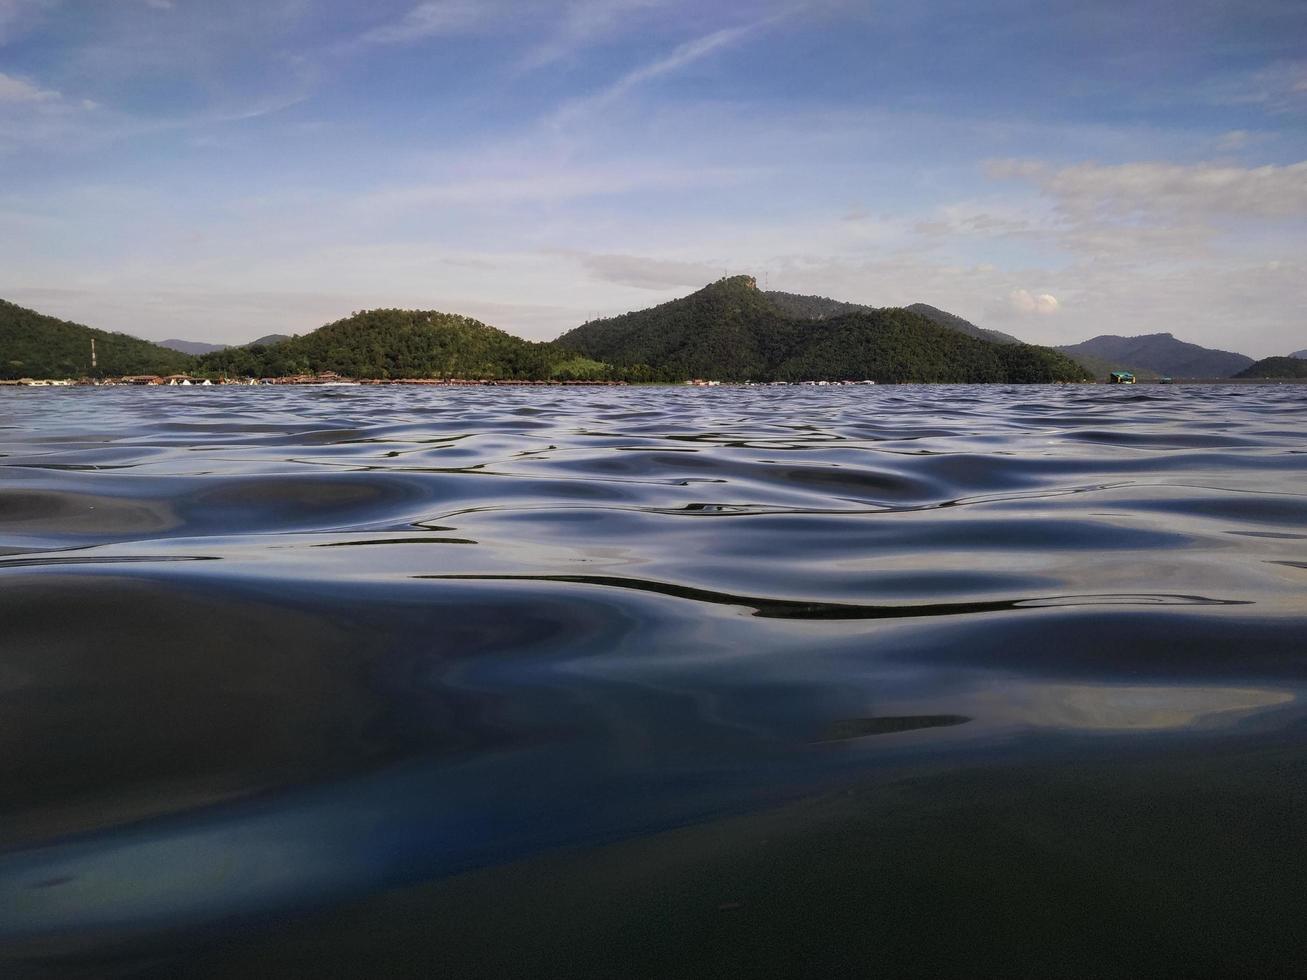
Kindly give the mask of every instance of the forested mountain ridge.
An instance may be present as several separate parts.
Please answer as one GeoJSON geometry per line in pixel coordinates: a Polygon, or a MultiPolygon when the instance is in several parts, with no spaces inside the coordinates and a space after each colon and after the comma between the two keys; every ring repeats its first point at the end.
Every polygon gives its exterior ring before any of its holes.
{"type": "Polygon", "coordinates": [[[869,311],[875,308],[870,305],[841,301],[822,296],[797,294],[780,291],[769,290],[763,292],[763,296],[782,312],[788,316],[800,319],[823,319],[848,313],[869,311]]]}
{"type": "Polygon", "coordinates": [[[1088,380],[1086,372],[1067,358],[1047,349],[1021,344],[999,344],[971,337],[935,323],[906,308],[888,308],[829,319],[774,370],[777,380],[872,380],[883,383],[909,382],[932,383],[1039,383],[1088,380]]]}
{"type": "MultiPolygon", "coordinates": [[[[909,308],[875,308],[812,296],[760,291],[752,277],[740,276],[720,280],[688,296],[652,308],[585,323],[552,342],[527,341],[468,317],[435,311],[381,309],[359,312],[298,337],[270,336],[274,343],[224,348],[194,358],[141,340],[62,321],[0,302],[0,377],[77,377],[89,373],[90,337],[97,338],[98,375],[194,373],[215,377],[272,377],[333,372],[345,377],[388,379],[447,378],[522,380],[599,380],[678,381],[696,377],[730,381],[871,380],[882,382],[1043,382],[1087,380],[1086,368],[1056,350],[1023,344],[921,303],[909,308]]],[[[1213,352],[1160,335],[1173,347],[1236,358],[1242,356],[1213,352]]],[[[1081,354],[1101,375],[1108,365],[1081,354]]]]}
{"type": "Polygon", "coordinates": [[[578,359],[574,353],[552,344],[527,341],[468,317],[434,311],[381,309],[359,312],[304,335],[289,338],[274,344],[231,348],[206,355],[199,360],[199,369],[208,374],[263,377],[334,372],[346,377],[389,379],[436,378],[461,378],[519,380],[603,376],[605,366],[578,359]]]}
{"type": "MultiPolygon", "coordinates": [[[[779,291],[766,291],[762,294],[775,306],[786,315],[800,319],[819,320],[854,312],[873,312],[880,308],[869,305],[836,300],[821,296],[796,294],[779,291]]],[[[1022,343],[1019,339],[1003,332],[979,327],[959,316],[923,303],[915,303],[903,308],[921,315],[941,326],[953,329],[972,337],[997,343],[1022,343]]]]}
{"type": "Polygon", "coordinates": [[[37,379],[115,376],[138,374],[171,374],[186,371],[195,363],[191,356],[124,334],[105,331],[48,316],[0,299],[0,379],[11,380],[28,377],[37,379]],[[91,339],[95,341],[96,368],[91,365],[91,339]]]}
{"type": "Polygon", "coordinates": [[[1276,356],[1265,358],[1254,363],[1235,376],[1241,379],[1288,379],[1307,378],[1307,359],[1292,356],[1276,356]]]}
{"type": "Polygon", "coordinates": [[[905,308],[926,317],[941,326],[953,329],[975,338],[1001,344],[1023,344],[1018,338],[1000,331],[980,327],[959,316],[923,303],[916,303],[905,308]]]}
{"type": "Polygon", "coordinates": [[[741,276],[723,279],[688,296],[649,309],[589,322],[562,335],[555,343],[591,358],[620,366],[649,364],[663,381],[697,377],[731,380],[762,379],[768,377],[770,367],[786,357],[799,335],[810,329],[809,324],[787,316],[766,298],[751,277],[741,276]]]}
{"type": "Polygon", "coordinates": [[[1227,378],[1235,375],[1252,364],[1254,359],[1241,354],[1208,348],[1178,340],[1169,332],[1131,337],[1102,335],[1080,343],[1055,348],[1100,373],[1104,365],[1110,370],[1131,370],[1143,376],[1143,372],[1179,378],[1227,378]]]}
{"type": "Polygon", "coordinates": [[[556,343],[590,357],[618,365],[649,363],[661,375],[739,380],[855,380],[941,382],[1065,381],[1086,379],[1084,370],[1056,351],[1020,344],[1002,345],[972,337],[908,309],[878,309],[811,297],[762,293],[750,276],[723,279],[687,297],[644,310],[585,324],[561,336],[556,343]]]}

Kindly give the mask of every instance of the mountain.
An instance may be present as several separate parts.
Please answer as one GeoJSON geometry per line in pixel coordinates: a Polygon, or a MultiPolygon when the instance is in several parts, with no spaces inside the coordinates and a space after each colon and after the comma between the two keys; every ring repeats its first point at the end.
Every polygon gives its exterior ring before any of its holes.
{"type": "Polygon", "coordinates": [[[168,339],[158,342],[158,345],[176,351],[192,355],[200,355],[225,349],[229,345],[216,344],[178,339],[168,339]]]}
{"type": "Polygon", "coordinates": [[[797,319],[821,319],[853,312],[865,312],[875,308],[868,305],[840,301],[821,296],[796,294],[779,291],[765,291],[761,294],[775,307],[787,316],[797,319]]]}
{"type": "Polygon", "coordinates": [[[1227,378],[1235,375],[1252,364],[1254,359],[1241,354],[1207,348],[1175,339],[1169,332],[1132,337],[1102,335],[1078,344],[1056,348],[1099,375],[1111,370],[1129,370],[1141,375],[1149,373],[1179,378],[1227,378]]]}
{"type": "MultiPolygon", "coordinates": [[[[159,341],[159,345],[174,350],[197,356],[228,349],[232,345],[220,344],[215,344],[177,339],[159,341]]],[[[270,346],[291,339],[289,335],[272,334],[261,337],[242,346],[250,347],[255,346],[270,346]]]]}
{"type": "Polygon", "coordinates": [[[969,336],[999,344],[1018,344],[1023,343],[1015,337],[999,331],[979,327],[956,315],[922,303],[916,303],[905,308],[923,316],[941,326],[956,330],[969,336]]]}
{"type": "Polygon", "coordinates": [[[280,376],[331,371],[348,377],[391,378],[541,379],[570,373],[599,372],[604,366],[578,362],[573,354],[551,344],[528,342],[467,317],[432,311],[381,309],[358,313],[305,334],[272,345],[231,348],[202,356],[199,367],[206,373],[240,376],[280,376]]]}
{"type": "Polygon", "coordinates": [[[195,361],[189,355],[120,333],[113,333],[58,319],[0,300],[0,379],[35,378],[63,378],[89,376],[180,373],[191,367],[195,361]],[[91,339],[95,341],[97,368],[91,368],[91,339]]]}
{"type": "MultiPolygon", "coordinates": [[[[854,312],[874,312],[877,308],[872,306],[835,300],[820,296],[795,294],[778,291],[767,291],[762,294],[776,307],[788,316],[798,319],[814,319],[819,320],[854,312]]],[[[1002,332],[979,327],[956,315],[923,303],[916,303],[904,308],[925,317],[938,325],[958,331],[972,337],[996,343],[1022,343],[1016,338],[1002,332]]]]}
{"type": "Polygon", "coordinates": [[[585,324],[561,336],[556,344],[621,368],[647,364],[660,379],[699,377],[727,380],[853,380],[940,382],[1007,382],[1081,380],[1087,376],[1078,365],[1052,350],[1019,344],[1002,345],[971,337],[908,309],[878,309],[783,293],[779,301],[758,289],[752,277],[738,276],[719,281],[687,297],[645,310],[585,324]]]}
{"type": "Polygon", "coordinates": [[[773,366],[783,360],[802,334],[816,328],[808,323],[788,316],[768,300],[751,277],[738,276],[721,280],[691,295],[653,308],[589,322],[564,334],[555,343],[597,360],[623,366],[650,365],[664,381],[698,377],[726,380],[764,379],[770,375],[773,366]]]}
{"type": "Polygon", "coordinates": [[[910,310],[889,308],[824,320],[819,330],[804,338],[795,351],[775,368],[774,376],[782,380],[826,379],[831,380],[868,379],[884,383],[903,382],[957,383],[1005,382],[1016,383],[1084,380],[1086,374],[1077,364],[1051,350],[1020,344],[1001,344],[969,337],[949,327],[943,327],[910,310]]]}
{"type": "MultiPolygon", "coordinates": [[[[1143,368],[1124,365],[1117,362],[1084,354],[1070,355],[1073,360],[1084,368],[1094,377],[1101,380],[1105,379],[1113,372],[1125,370],[1133,373],[1138,380],[1157,380],[1164,376],[1160,373],[1143,368]]],[[[1066,352],[1062,347],[1057,349],[1066,352]]]]}
{"type": "Polygon", "coordinates": [[[1257,361],[1239,373],[1234,377],[1249,379],[1284,379],[1307,378],[1307,360],[1294,355],[1289,356],[1274,356],[1257,361]]]}
{"type": "Polygon", "coordinates": [[[427,378],[675,381],[695,377],[729,380],[856,380],[936,382],[1030,382],[1083,380],[1084,370],[1054,350],[1016,343],[998,344],[941,325],[913,310],[841,304],[814,318],[811,303],[800,317],[787,312],[747,277],[733,277],[656,308],[584,324],[551,343],[529,342],[464,316],[437,312],[385,309],[360,312],[300,337],[264,337],[249,346],[218,348],[197,357],[148,342],[63,321],[0,301],[0,378],[81,376],[90,372],[90,344],[95,338],[99,375],[160,374],[194,371],[212,376],[281,376],[325,372],[364,378],[427,378]]]}
{"type": "Polygon", "coordinates": [[[1307,348],[1293,353],[1287,356],[1292,358],[1301,359],[1307,359],[1307,348]]]}

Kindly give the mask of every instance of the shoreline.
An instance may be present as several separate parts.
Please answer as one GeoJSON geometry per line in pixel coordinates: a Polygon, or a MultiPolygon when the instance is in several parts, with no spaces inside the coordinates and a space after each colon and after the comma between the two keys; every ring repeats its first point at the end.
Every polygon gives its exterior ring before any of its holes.
{"type": "MultiPolygon", "coordinates": [[[[150,387],[370,387],[393,386],[422,387],[575,387],[591,388],[610,387],[831,387],[962,386],[989,385],[1035,387],[1043,385],[1097,387],[1122,387],[1105,381],[1012,383],[1006,382],[930,382],[804,381],[782,382],[716,381],[706,384],[702,382],[656,382],[484,379],[367,379],[351,380],[265,379],[228,380],[195,379],[182,382],[128,380],[124,379],[24,379],[0,380],[0,388],[135,388],[150,387]]],[[[1266,379],[1187,379],[1168,382],[1138,381],[1135,386],[1160,387],[1305,385],[1307,378],[1266,379]]]]}

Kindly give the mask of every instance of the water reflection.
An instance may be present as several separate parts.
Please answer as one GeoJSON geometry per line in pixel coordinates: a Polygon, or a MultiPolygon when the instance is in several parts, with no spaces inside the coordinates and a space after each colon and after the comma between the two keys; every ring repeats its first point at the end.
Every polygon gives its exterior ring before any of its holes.
{"type": "MultiPolygon", "coordinates": [[[[1095,769],[1097,792],[1122,804],[1165,790],[1197,800],[1161,752],[1204,758],[1203,786],[1238,785],[1251,803],[1289,789],[1239,776],[1247,760],[1302,747],[1301,694],[1307,684],[1307,609],[1303,590],[1307,401],[1294,388],[1198,389],[1132,394],[1104,389],[886,389],[881,390],[127,391],[0,391],[0,964],[47,970],[130,971],[196,965],[197,949],[278,922],[259,956],[276,958],[285,917],[348,907],[412,887],[418,924],[463,880],[494,874],[507,907],[533,890],[510,869],[553,860],[559,881],[589,882],[599,904],[622,889],[593,883],[647,842],[693,833],[705,863],[729,855],[765,883],[770,857],[759,829],[784,811],[799,855],[816,844],[856,867],[867,835],[890,834],[925,869],[938,847],[953,853],[951,872],[926,872],[929,905],[997,874],[984,856],[1021,838],[1038,794],[1095,769]],[[871,786],[869,803],[839,816],[862,835],[826,837],[804,802],[871,786]],[[993,808],[1009,843],[988,839],[955,808],[993,808]],[[955,814],[935,837],[912,835],[945,810],[955,814]],[[749,846],[737,852],[710,828],[728,826],[749,846]],[[1146,792],[1130,774],[1152,765],[1146,792]]],[[[650,862],[645,891],[674,881],[675,850],[650,862]]],[[[525,911],[496,937],[511,946],[531,929],[525,911]]],[[[1245,831],[1243,848],[1271,846],[1271,826],[1245,831]]],[[[812,915],[840,916],[838,903],[816,891],[812,915]]],[[[614,936],[634,926],[611,902],[607,917],[614,936]]]]}

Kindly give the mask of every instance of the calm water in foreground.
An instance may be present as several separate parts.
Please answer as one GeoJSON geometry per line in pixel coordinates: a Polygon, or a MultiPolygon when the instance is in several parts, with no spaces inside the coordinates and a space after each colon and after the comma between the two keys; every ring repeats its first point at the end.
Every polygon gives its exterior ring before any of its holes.
{"type": "Polygon", "coordinates": [[[316,976],[1131,975],[1299,972],[1307,939],[1307,386],[1282,387],[400,390],[383,388],[0,391],[0,972],[7,976],[316,976]]]}

